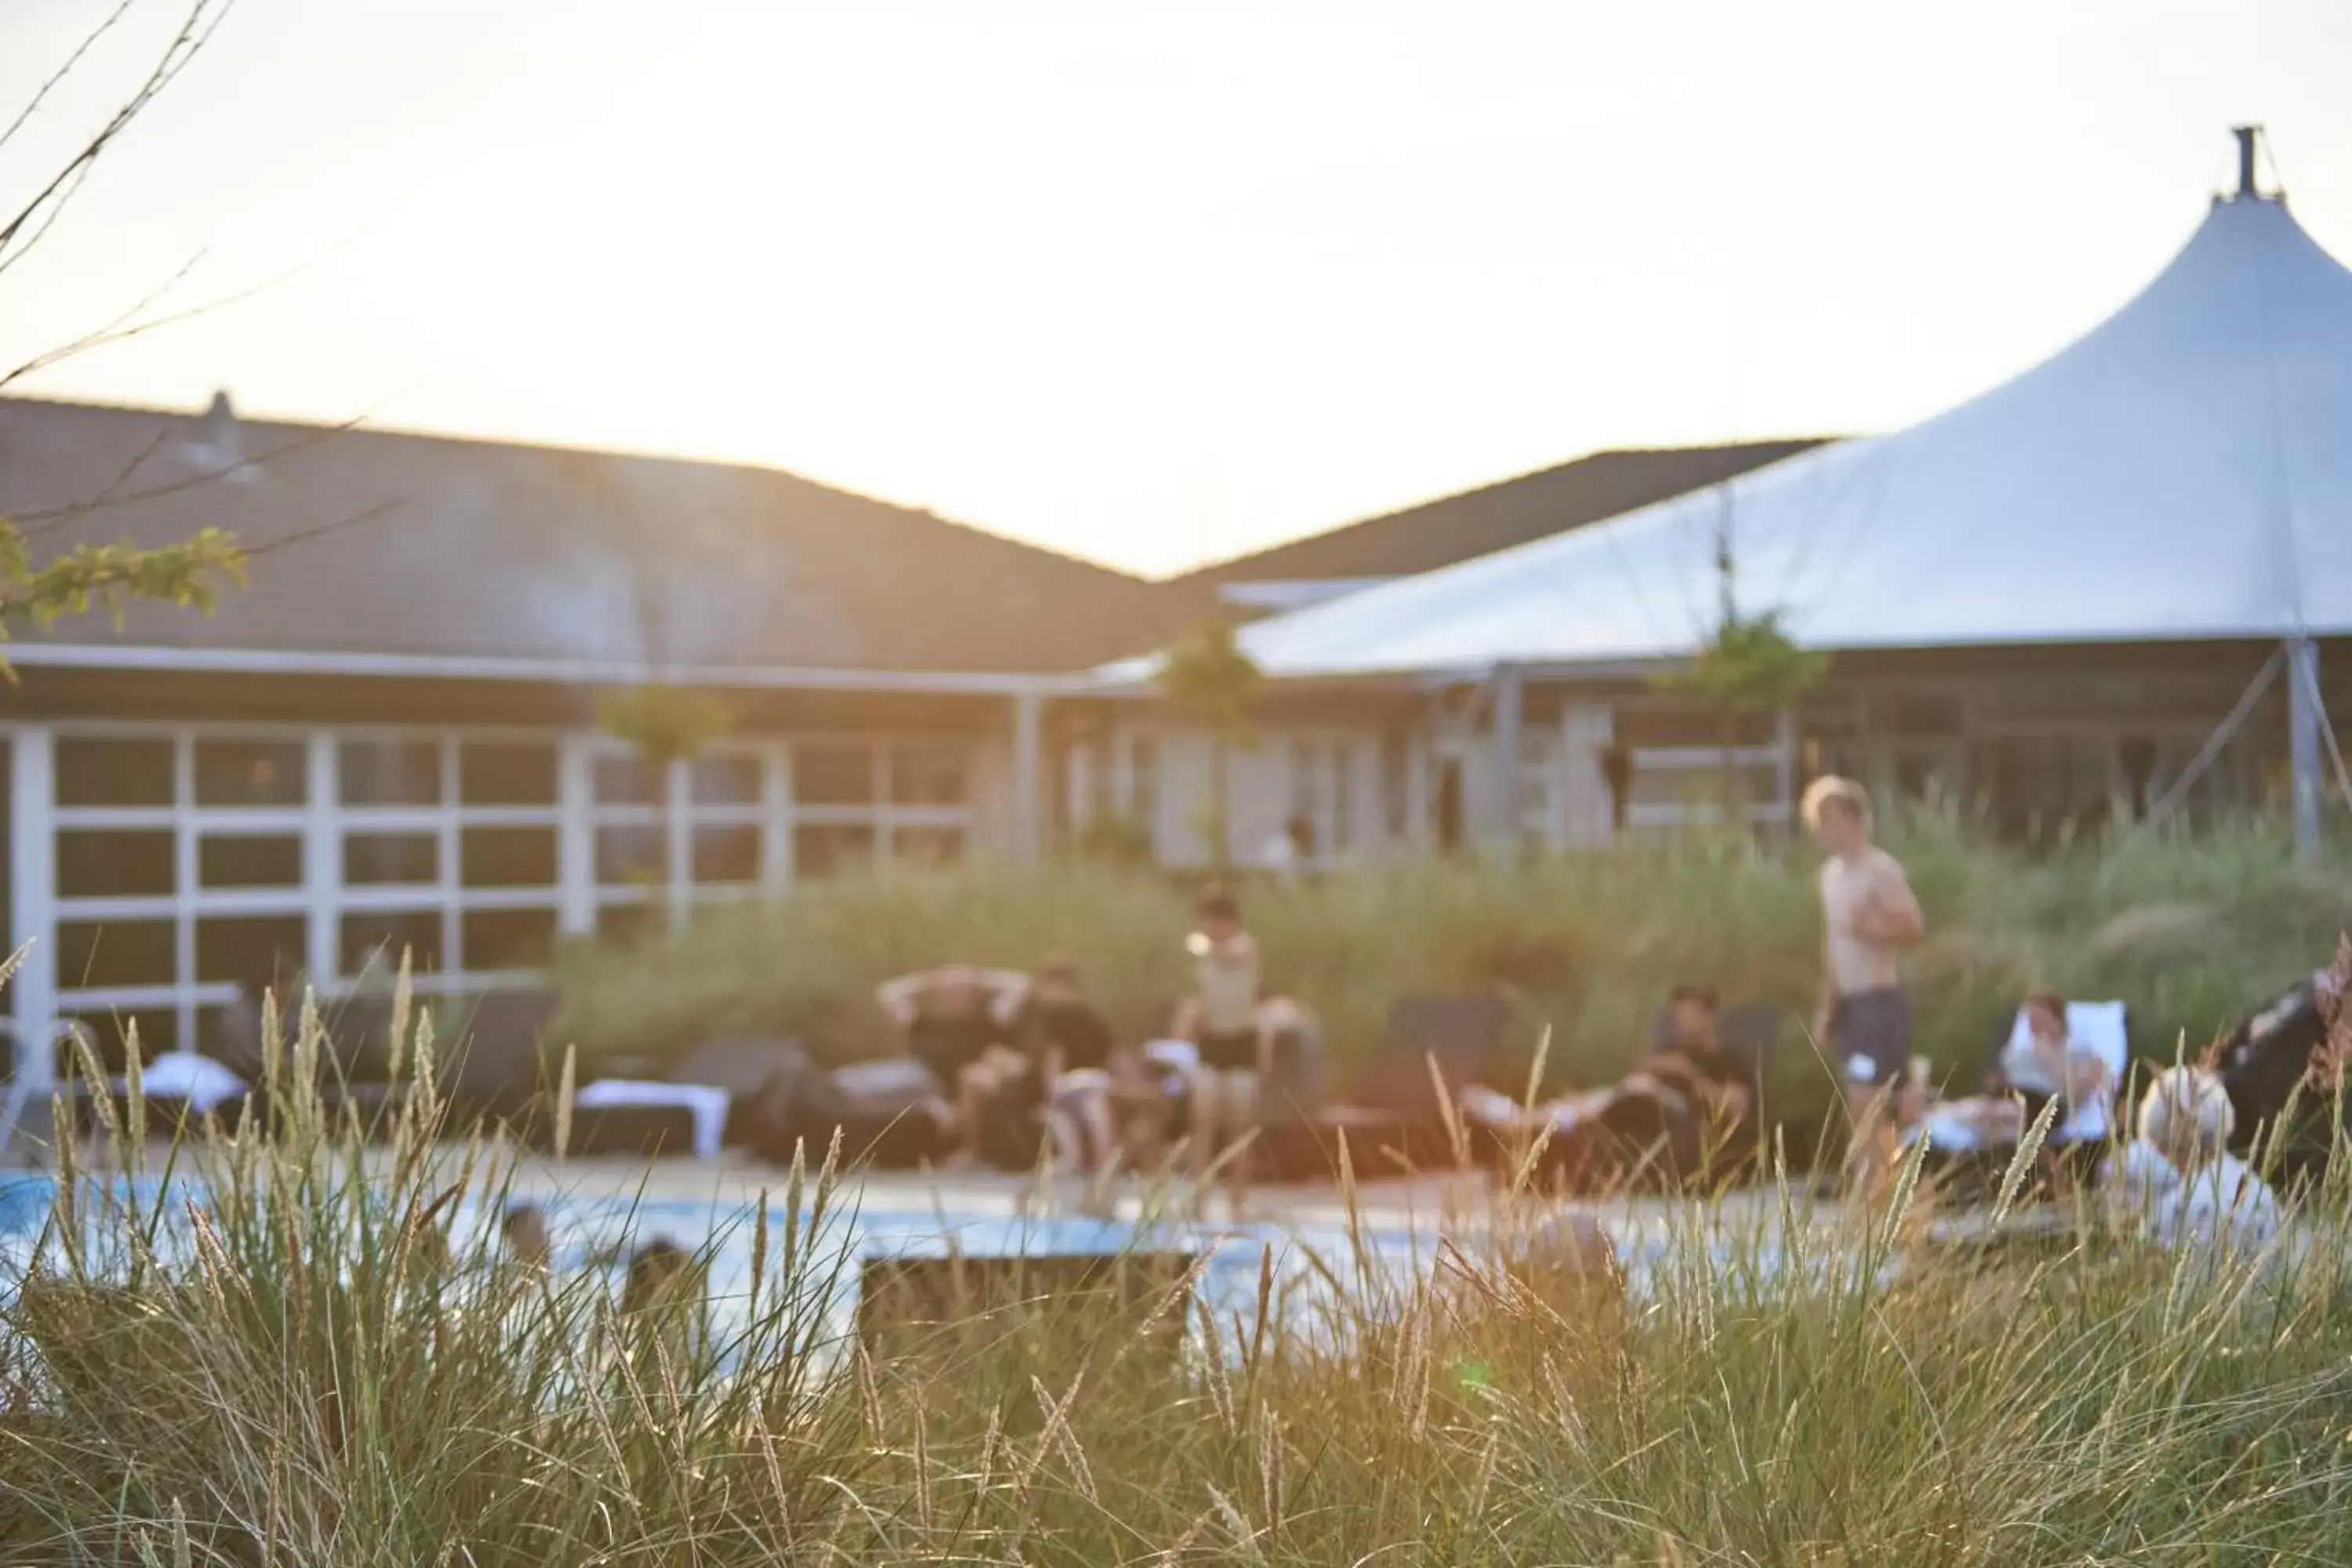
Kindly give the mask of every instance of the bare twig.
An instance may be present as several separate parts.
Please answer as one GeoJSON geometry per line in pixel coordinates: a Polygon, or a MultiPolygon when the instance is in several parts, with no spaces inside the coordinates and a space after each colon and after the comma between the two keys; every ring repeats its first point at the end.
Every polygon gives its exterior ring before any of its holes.
{"type": "Polygon", "coordinates": [[[241,554],[247,561],[281,550],[368,523],[397,511],[406,502],[394,499],[336,520],[296,530],[272,539],[242,547],[241,554]]]}
{"type": "MultiPolygon", "coordinates": [[[[114,493],[121,480],[99,495],[46,509],[30,509],[12,514],[11,519],[28,538],[42,537],[104,508],[135,505],[169,497],[244,471],[254,470],[331,437],[348,433],[366,421],[363,414],[334,425],[313,427],[268,451],[134,492],[114,493]]],[[[125,479],[145,460],[144,455],[123,474],[125,479]]]]}
{"type": "Polygon", "coordinates": [[[0,228],[0,273],[22,259],[54,226],[104,152],[204,48],[233,6],[236,0],[193,0],[177,30],[138,89],[79,150],[0,228]]]}
{"type": "Polygon", "coordinates": [[[0,132],[0,149],[4,149],[31,119],[52,91],[68,77],[93,47],[118,24],[138,0],[121,0],[112,12],[89,33],[24,106],[5,132],[0,132]]]}
{"type": "Polygon", "coordinates": [[[184,280],[205,257],[201,250],[174,272],[169,279],[101,327],[59,347],[43,352],[0,376],[0,389],[19,379],[79,353],[185,317],[177,314],[145,325],[128,326],[184,280]]]}

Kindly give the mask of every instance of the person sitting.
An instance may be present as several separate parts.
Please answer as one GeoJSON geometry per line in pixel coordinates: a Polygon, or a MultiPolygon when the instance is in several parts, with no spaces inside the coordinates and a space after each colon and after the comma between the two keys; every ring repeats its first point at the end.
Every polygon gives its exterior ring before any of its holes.
{"type": "Polygon", "coordinates": [[[1108,1155],[1111,1138],[1108,1070],[1113,1054],[1111,1027],[1085,995],[1076,969],[1067,959],[1055,958],[1043,964],[1032,978],[1011,1025],[1012,1047],[992,1046],[983,1055],[977,1080],[982,1099],[977,1108],[981,1152],[992,1163],[1007,1169],[1024,1169],[1034,1163],[1040,1146],[1050,1143],[1059,1162],[1092,1171],[1108,1155]]]}
{"type": "Polygon", "coordinates": [[[955,1142],[950,1160],[968,1165],[977,1160],[982,1114],[990,1097],[1022,1067],[1022,1058],[1012,1047],[1012,1021],[1028,992],[1028,977],[1015,973],[983,971],[969,964],[954,963],[891,979],[877,989],[877,1005],[904,1030],[908,1054],[927,1068],[936,1083],[955,1142]]]}
{"type": "Polygon", "coordinates": [[[2005,1098],[2017,1115],[2017,1125],[2008,1135],[2012,1141],[2042,1114],[2053,1099],[2063,1101],[2048,1137],[2054,1142],[2103,1139],[2110,1131],[2113,1089],[2108,1065],[2098,1054],[2070,1037],[2065,999],[2051,991],[2033,991],[2025,996],[2021,1009],[2027,1026],[2023,1038],[2012,1037],[2004,1046],[1987,1080],[1987,1092],[2005,1098]]]}
{"type": "Polygon", "coordinates": [[[2042,1178],[2052,1195],[2063,1199],[2073,1190],[2076,1173],[2066,1153],[2070,1146],[2086,1148],[2105,1140],[2113,1131],[2115,1089],[2109,1065],[2099,1054],[2071,1037],[2065,999],[2052,991],[2029,992],[2021,1006],[2025,1030],[2006,1041],[1986,1082],[1990,1103],[1978,1113],[1978,1125],[1986,1142],[2016,1143],[2055,1101],[2059,1103],[2036,1159],[2042,1178]]]}
{"type": "Polygon", "coordinates": [[[1724,1047],[1720,999],[1710,986],[1685,984],[1675,987],[1669,996],[1666,1030],[1642,1066],[1619,1085],[1622,1091],[1648,1093],[1662,1099],[1679,1097],[1686,1106],[1726,1126],[1744,1121],[1751,1106],[1747,1068],[1724,1047]]]}
{"type": "MultiPolygon", "coordinates": [[[[1193,1171],[1202,1173],[1223,1148],[1255,1127],[1260,1087],[1271,1072],[1274,1039],[1260,1016],[1261,964],[1258,945],[1244,926],[1237,900],[1220,888],[1205,894],[1196,906],[1196,925],[1186,944],[1195,962],[1195,989],[1180,1008],[1171,1033],[1192,1045],[1199,1053],[1192,1108],[1193,1171]]],[[[1246,1190],[1239,1159],[1234,1162],[1236,1197],[1246,1190]]]]}
{"type": "Polygon", "coordinates": [[[1140,1050],[1115,1052],[1108,1075],[1108,1099],[1118,1157],[1129,1170],[1159,1171],[1181,1142],[1190,1135],[1198,1066],[1197,1052],[1186,1042],[1165,1039],[1146,1044],[1140,1050]]]}
{"type": "Polygon", "coordinates": [[[2219,1075],[2200,1067],[2177,1066],[2157,1075],[2137,1110],[2137,1136],[2110,1163],[2110,1188],[2127,1216],[2138,1220],[2159,1245],[2245,1254],[2261,1250],[2277,1237],[2284,1218],[2278,1199],[2258,1173],[2227,1151],[2236,1116],[2219,1075]]]}

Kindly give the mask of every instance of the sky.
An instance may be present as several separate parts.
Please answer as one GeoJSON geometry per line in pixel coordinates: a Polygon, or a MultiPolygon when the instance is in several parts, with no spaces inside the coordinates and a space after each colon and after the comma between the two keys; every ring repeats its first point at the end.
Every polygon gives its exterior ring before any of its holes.
{"type": "MultiPolygon", "coordinates": [[[[2161,268],[2231,174],[2231,124],[2263,121],[2294,213],[2340,258],[2352,250],[2352,0],[1866,3],[1388,4],[821,5],[716,0],[237,0],[207,49],[105,159],[55,230],[0,279],[0,370],[87,333],[162,291],[148,314],[226,301],[190,321],[72,357],[12,391],[193,407],[226,387],[244,413],[767,463],[1138,572],[1159,574],[1612,447],[1892,429],[2032,365],[2093,325],[2161,268]]],[[[11,212],[133,83],[188,0],[131,0],[130,12],[0,155],[0,193],[11,212]]],[[[0,128],[117,1],[0,0],[0,128]]]]}

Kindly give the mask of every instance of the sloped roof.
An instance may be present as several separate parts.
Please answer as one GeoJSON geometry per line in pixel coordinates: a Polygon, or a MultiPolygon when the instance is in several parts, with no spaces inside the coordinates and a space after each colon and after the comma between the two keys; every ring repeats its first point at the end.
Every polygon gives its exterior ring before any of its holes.
{"type": "Polygon", "coordinates": [[[2217,203],[2174,262],[2114,317],[2046,363],[1956,408],[1901,432],[1822,447],[1630,515],[1256,624],[1244,635],[1250,654],[1277,677],[1484,668],[1501,662],[1569,665],[1684,654],[1702,639],[1717,616],[1717,531],[1728,524],[1741,607],[1779,609],[1797,639],[1823,649],[2269,637],[2300,626],[2318,634],[2352,633],[2352,276],[2303,231],[2280,200],[2249,194],[2217,203]]]}
{"type": "Polygon", "coordinates": [[[117,642],[167,648],[556,661],[628,673],[646,668],[758,668],[1008,673],[1070,670],[1129,649],[1157,585],[1022,543],[773,470],[617,454],[18,399],[0,400],[0,511],[29,532],[40,558],[85,540],[164,543],[210,525],[230,530],[253,552],[250,586],[226,594],[211,617],[168,606],[135,605],[119,635],[103,616],[67,621],[26,641],[117,642]]]}
{"type": "Polygon", "coordinates": [[[1422,574],[1538,539],[1546,538],[1727,479],[1817,446],[1820,438],[1797,438],[1709,446],[1603,450],[1556,466],[1373,517],[1249,555],[1219,562],[1168,580],[1166,589],[1205,614],[1227,584],[1383,579],[1422,574]]]}

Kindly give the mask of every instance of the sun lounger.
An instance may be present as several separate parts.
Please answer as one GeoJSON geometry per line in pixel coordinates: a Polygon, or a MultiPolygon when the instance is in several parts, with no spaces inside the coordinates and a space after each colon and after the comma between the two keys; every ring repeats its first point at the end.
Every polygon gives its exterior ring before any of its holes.
{"type": "MultiPolygon", "coordinates": [[[[1940,1101],[1931,1106],[1916,1125],[1904,1129],[1899,1139],[1906,1149],[1927,1141],[1926,1167],[1951,1201],[1990,1196],[2008,1171],[2019,1141],[2003,1126],[1996,1131],[1986,1123],[2007,1102],[2006,1096],[1973,1096],[1940,1101]]],[[[2117,1127],[2117,1104],[2130,1064],[2128,1009],[2124,1002],[2068,1002],[2069,1038],[2097,1054],[2107,1072],[2108,1090],[2095,1101],[2060,1115],[2043,1144],[2077,1166],[2077,1175],[2088,1178],[2101,1149],[2117,1127]]],[[[1989,1064],[1996,1068],[2006,1050],[2031,1038],[2022,1009],[1994,1039],[1989,1064]]]]}
{"type": "Polygon", "coordinates": [[[789,1165],[797,1148],[812,1164],[823,1159],[836,1131],[841,1135],[844,1160],[883,1169],[905,1169],[945,1156],[952,1142],[932,1111],[943,1103],[940,1083],[924,1064],[910,1058],[887,1058],[803,1073],[786,1091],[770,1097],[746,1134],[751,1146],[770,1164],[789,1165]]]}
{"type": "Polygon", "coordinates": [[[713,1086],[626,1079],[603,1079],[580,1087],[574,1096],[575,1152],[583,1153],[689,1152],[698,1158],[715,1159],[720,1154],[730,1103],[728,1090],[713,1086]],[[656,1138],[654,1149],[646,1150],[644,1138],[615,1138],[617,1118],[608,1121],[601,1113],[617,1110],[674,1113],[646,1120],[666,1134],[677,1127],[677,1115],[683,1114],[686,1137],[681,1145],[668,1138],[656,1138]]]}
{"type": "MultiPolygon", "coordinates": [[[[1751,1005],[1726,1007],[1719,1019],[1723,1051],[1740,1068],[1737,1080],[1748,1096],[1745,1114],[1727,1123],[1708,1114],[1678,1089],[1668,1086],[1664,1093],[1605,1089],[1562,1102],[1571,1109],[1552,1119],[1546,1141],[1527,1174],[1537,1185],[1572,1193],[1633,1188],[1683,1190],[1696,1184],[1717,1185],[1742,1173],[1753,1161],[1762,1125],[1765,1081],[1787,1015],[1776,1007],[1751,1005]]],[[[1531,1128],[1520,1125],[1516,1106],[1507,1114],[1492,1101],[1485,1121],[1500,1131],[1496,1135],[1503,1170],[1517,1172],[1531,1128]]],[[[1652,1030],[1651,1056],[1673,1050],[1670,1016],[1662,1010],[1652,1030]]]]}
{"type": "MultiPolygon", "coordinates": [[[[2107,1092],[2071,1111],[2053,1124],[2045,1141],[2051,1146],[2104,1142],[2115,1131],[2116,1100],[2129,1066],[2128,1014],[2125,1002],[2067,1002],[2069,1039],[2098,1056],[2107,1073],[2107,1092]]],[[[1931,1108],[1919,1123],[1903,1133],[1906,1144],[1925,1137],[1936,1152],[1949,1154],[2012,1148],[2015,1139],[1988,1136],[1982,1127],[1983,1096],[1942,1102],[1931,1108]]],[[[2006,1032],[1998,1037],[1992,1057],[1996,1065],[2009,1049],[2030,1044],[2030,1025],[2021,1008],[2006,1032]]]]}
{"type": "Polygon", "coordinates": [[[812,1070],[806,1054],[793,1040],[747,1036],[711,1041],[659,1073],[625,1072],[590,1080],[574,1092],[569,1152],[585,1155],[635,1155],[689,1154],[716,1159],[726,1146],[756,1142],[764,1119],[778,1115],[797,1082],[812,1070]]]}
{"type": "Polygon", "coordinates": [[[1337,1100],[1307,1118],[1272,1123],[1262,1131],[1257,1152],[1260,1171],[1272,1180],[1304,1180],[1328,1176],[1338,1168],[1339,1142],[1345,1138],[1354,1170],[1380,1174],[1454,1165],[1457,1156],[1447,1124],[1446,1104],[1485,1074],[1509,1017],[1507,1005],[1497,997],[1421,997],[1403,998],[1392,1008],[1381,1041],[1337,1100]]]}

